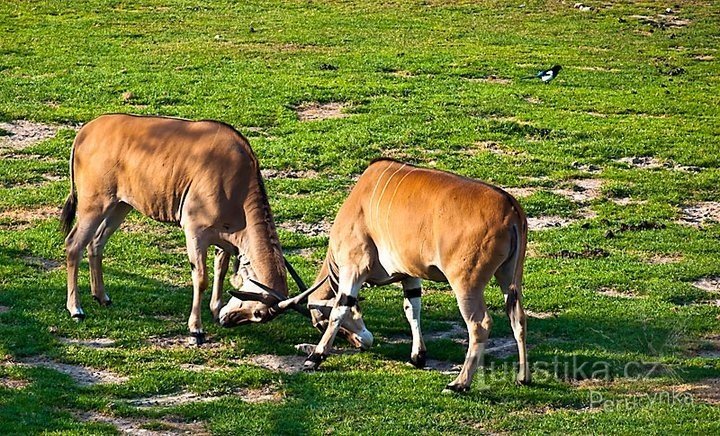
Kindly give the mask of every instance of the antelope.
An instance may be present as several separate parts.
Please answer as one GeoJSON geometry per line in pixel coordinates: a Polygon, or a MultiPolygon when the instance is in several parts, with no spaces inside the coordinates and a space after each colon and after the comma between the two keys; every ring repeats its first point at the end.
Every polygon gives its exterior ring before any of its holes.
{"type": "MultiPolygon", "coordinates": [[[[232,254],[243,258],[244,272],[248,278],[243,286],[249,288],[259,286],[273,289],[283,302],[282,310],[296,306],[295,301],[287,298],[287,280],[283,256],[260,171],[259,163],[246,138],[231,126],[217,121],[192,121],[174,118],[113,114],[102,116],[86,124],[78,133],[73,144],[70,160],[71,189],[61,213],[67,259],[67,308],[72,318],[80,321],[86,317],[80,303],[77,284],[78,266],[83,251],[87,246],[90,269],[90,286],[93,297],[104,307],[112,302],[104,287],[102,265],[104,246],[132,209],[158,221],[179,224],[185,235],[187,252],[192,272],[193,294],[192,307],[188,322],[191,343],[201,344],[205,339],[201,317],[201,297],[209,283],[206,268],[207,250],[212,244],[218,248],[214,264],[215,272],[210,308],[214,318],[222,323],[226,321],[221,313],[223,280],[232,254]],[[72,226],[76,214],[77,222],[72,226]]],[[[235,309],[232,314],[234,324],[269,321],[278,311],[277,304],[269,305],[259,301],[231,301],[235,309]]]]}
{"type": "Polygon", "coordinates": [[[389,159],[378,159],[369,165],[341,207],[331,228],[327,255],[317,280],[316,290],[310,294],[307,307],[311,310],[313,322],[324,334],[305,362],[306,369],[315,370],[327,356],[338,332],[359,348],[370,348],[374,338],[366,328],[357,303],[359,290],[363,284],[382,285],[399,282],[403,285],[404,311],[412,332],[411,363],[418,367],[425,366],[426,348],[422,338],[420,322],[422,279],[450,283],[469,334],[469,343],[464,363],[458,377],[446,386],[447,391],[463,392],[468,390],[481,359],[492,322],[484,300],[484,288],[494,275],[505,297],[505,306],[518,347],[519,361],[518,383],[527,384],[531,379],[526,349],[526,319],[522,306],[522,278],[527,238],[527,220],[522,208],[511,195],[498,188],[482,182],[441,171],[421,168],[389,159]]]}

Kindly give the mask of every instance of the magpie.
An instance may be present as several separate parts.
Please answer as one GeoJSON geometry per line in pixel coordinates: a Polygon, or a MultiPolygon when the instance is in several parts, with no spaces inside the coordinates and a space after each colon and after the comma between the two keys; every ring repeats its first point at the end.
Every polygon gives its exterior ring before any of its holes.
{"type": "Polygon", "coordinates": [[[556,78],[562,68],[560,65],[554,65],[551,69],[538,72],[535,76],[524,77],[524,79],[533,79],[538,78],[544,83],[548,83],[556,78]]]}

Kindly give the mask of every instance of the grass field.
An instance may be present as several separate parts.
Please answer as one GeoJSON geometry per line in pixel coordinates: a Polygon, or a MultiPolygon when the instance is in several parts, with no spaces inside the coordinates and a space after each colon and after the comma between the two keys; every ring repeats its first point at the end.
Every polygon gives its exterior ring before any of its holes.
{"type": "MultiPolygon", "coordinates": [[[[255,2],[166,0],[61,2],[12,0],[0,3],[0,171],[0,434],[96,434],[129,431],[235,434],[570,433],[720,433],[720,224],[720,103],[720,3],[708,1],[576,2],[356,1],[255,2]],[[197,349],[183,345],[191,299],[190,275],[181,230],[132,214],[105,250],[105,281],[115,305],[101,309],[90,298],[87,262],[81,268],[80,284],[87,321],[76,325],[65,311],[64,249],[57,214],[69,188],[67,164],[76,126],[109,111],[223,120],[247,135],[264,168],[271,203],[285,252],[307,281],[313,280],[327,245],[326,229],[354,181],[373,157],[386,156],[475,177],[504,187],[517,196],[533,221],[524,290],[535,384],[516,387],[510,372],[516,353],[490,353],[469,394],[440,395],[452,375],[405,366],[410,350],[400,291],[395,286],[364,290],[363,312],[377,343],[369,352],[334,354],[317,373],[271,370],[267,361],[302,362],[293,345],[318,340],[319,335],[303,317],[293,313],[268,324],[226,329],[213,325],[207,303],[202,313],[211,342],[197,349]],[[564,66],[558,78],[547,85],[523,78],[555,64],[564,66]],[[14,120],[34,121],[25,127],[40,140],[17,141],[14,120]],[[54,126],[43,136],[41,126],[54,126]]],[[[461,362],[466,348],[449,334],[461,319],[448,285],[428,282],[422,310],[429,355],[440,366],[461,362]]],[[[494,283],[485,292],[495,320],[491,339],[501,346],[511,335],[499,288],[494,283]]]]}

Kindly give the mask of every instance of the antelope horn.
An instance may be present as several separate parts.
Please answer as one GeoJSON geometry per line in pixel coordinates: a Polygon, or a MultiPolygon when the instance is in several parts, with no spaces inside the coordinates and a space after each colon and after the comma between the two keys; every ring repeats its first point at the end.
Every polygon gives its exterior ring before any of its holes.
{"type": "Polygon", "coordinates": [[[288,310],[286,309],[291,308],[295,308],[298,304],[301,301],[317,290],[328,278],[330,276],[326,276],[326,277],[318,282],[310,288],[292,298],[286,299],[281,301],[277,304],[277,308],[282,311],[288,310]]]}
{"type": "Polygon", "coordinates": [[[308,289],[302,279],[288,260],[283,256],[286,267],[291,276],[296,283],[301,293],[308,289]]]}

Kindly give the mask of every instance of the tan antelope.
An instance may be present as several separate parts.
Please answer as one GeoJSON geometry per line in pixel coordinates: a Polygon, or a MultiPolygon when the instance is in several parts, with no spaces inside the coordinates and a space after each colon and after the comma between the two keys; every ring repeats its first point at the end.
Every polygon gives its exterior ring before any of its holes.
{"type": "Polygon", "coordinates": [[[304,364],[310,369],[317,368],[327,355],[338,331],[358,347],[366,348],[372,345],[373,337],[366,328],[357,305],[358,292],[363,284],[378,285],[401,282],[404,294],[404,308],[413,336],[411,362],[418,367],[424,366],[426,353],[420,326],[421,279],[450,283],[469,333],[469,347],[459,376],[446,387],[454,392],[468,390],[483,353],[492,322],[484,300],[484,288],[494,275],[505,295],[505,305],[518,347],[520,368],[517,379],[519,383],[529,383],[531,378],[526,353],[526,320],[522,305],[521,285],[527,238],[527,221],[523,210],[513,197],[499,188],[471,179],[436,170],[425,169],[387,159],[373,161],[365,171],[340,209],[331,229],[327,256],[316,282],[323,283],[309,298],[308,306],[311,310],[314,325],[324,331],[322,338],[304,364]]]}
{"type": "MultiPolygon", "coordinates": [[[[132,208],[158,221],[179,224],[185,233],[187,251],[192,271],[193,299],[188,325],[193,342],[202,343],[204,339],[200,305],[203,291],[209,286],[206,268],[207,249],[212,245],[219,247],[215,260],[215,274],[210,309],[216,319],[227,322],[220,314],[222,283],[232,254],[237,254],[244,260],[245,288],[259,285],[274,289],[279,298],[287,297],[286,273],[281,249],[257,160],[247,140],[230,125],[214,121],[193,121],[171,118],[115,114],[102,116],[86,124],[76,135],[70,158],[71,191],[62,211],[61,220],[66,235],[67,269],[67,309],[73,318],[84,319],[77,288],[78,265],[83,251],[88,246],[92,295],[102,306],[112,303],[104,288],[102,268],[103,247],[132,208]],[[78,222],[71,228],[76,213],[78,222]]],[[[277,307],[257,301],[234,302],[232,317],[234,324],[268,321],[277,311],[277,307]]],[[[283,308],[294,306],[294,300],[284,302],[283,308]]]]}

